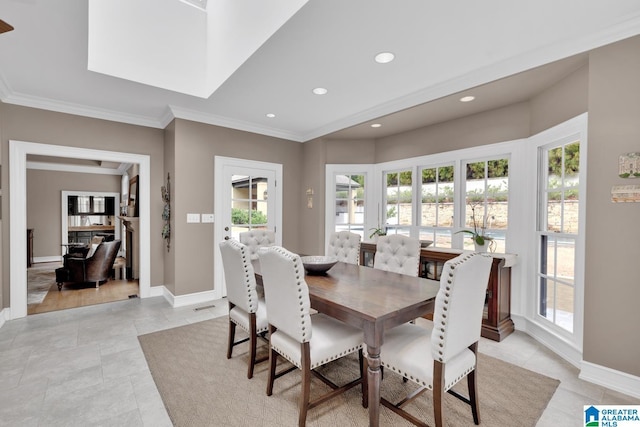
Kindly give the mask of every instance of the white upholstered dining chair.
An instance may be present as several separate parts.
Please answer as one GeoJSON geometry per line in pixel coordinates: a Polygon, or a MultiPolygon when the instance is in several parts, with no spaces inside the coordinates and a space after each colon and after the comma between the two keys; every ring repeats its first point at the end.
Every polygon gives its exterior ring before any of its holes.
{"type": "Polygon", "coordinates": [[[302,371],[302,389],[299,404],[299,426],[304,426],[308,410],[362,382],[360,377],[340,387],[334,384],[313,369],[355,352],[359,354],[360,368],[363,364],[362,357],[363,334],[361,330],[343,323],[321,313],[310,316],[310,303],[308,286],[304,279],[304,268],[299,256],[277,245],[259,249],[260,266],[263,280],[269,327],[269,370],[266,394],[271,397],[275,379],[297,368],[302,371]],[[310,402],[311,373],[322,379],[324,383],[332,387],[332,391],[310,402]],[[276,373],[277,355],[282,356],[294,366],[276,373]]]}
{"type": "Polygon", "coordinates": [[[420,241],[403,235],[393,234],[394,235],[379,236],[376,245],[376,251],[374,259],[374,268],[392,272],[414,276],[418,276],[421,246],[420,241]]]}
{"type": "Polygon", "coordinates": [[[411,400],[419,395],[421,390],[432,390],[435,422],[436,427],[444,426],[444,415],[442,411],[443,393],[448,392],[471,406],[472,416],[476,426],[480,421],[476,376],[477,360],[477,346],[480,339],[482,318],[486,291],[492,262],[492,258],[485,254],[473,253],[461,255],[445,263],[440,281],[440,287],[436,297],[433,323],[429,322],[428,327],[412,324],[404,324],[390,330],[385,334],[380,356],[382,366],[417,384],[422,388],[396,405],[381,398],[382,404],[416,425],[426,425],[401,408],[411,400]],[[467,376],[468,398],[450,389],[467,376]]]}
{"type": "Polygon", "coordinates": [[[354,264],[359,264],[360,246],[361,236],[357,234],[347,231],[340,231],[331,233],[326,255],[337,258],[339,261],[354,264]]]}
{"type": "Polygon", "coordinates": [[[224,272],[227,289],[227,296],[229,307],[229,332],[227,354],[227,359],[231,359],[233,346],[249,341],[249,357],[247,378],[252,378],[255,364],[266,360],[266,357],[256,361],[256,354],[257,340],[259,336],[264,337],[268,329],[265,301],[259,297],[256,288],[256,280],[248,249],[245,245],[234,240],[228,240],[218,243],[221,252],[224,272]],[[248,338],[235,342],[236,325],[244,330],[249,336],[248,338]]]}
{"type": "Polygon", "coordinates": [[[254,260],[258,259],[258,250],[262,247],[274,245],[276,242],[275,233],[273,230],[263,229],[255,229],[245,232],[239,233],[239,241],[248,247],[250,258],[254,260]]]}

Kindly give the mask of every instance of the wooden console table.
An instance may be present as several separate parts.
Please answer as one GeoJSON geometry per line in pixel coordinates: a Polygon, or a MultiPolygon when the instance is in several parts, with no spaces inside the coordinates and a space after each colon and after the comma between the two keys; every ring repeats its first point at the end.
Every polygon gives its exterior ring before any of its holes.
{"type": "MultiPolygon", "coordinates": [[[[515,261],[515,255],[505,254],[493,254],[493,262],[488,283],[482,327],[482,336],[499,342],[514,331],[514,324],[510,315],[510,301],[511,267],[515,261]]],[[[439,280],[441,272],[445,262],[461,254],[462,250],[439,248],[423,248],[421,252],[419,270],[419,276],[430,279],[439,280]]],[[[377,245],[372,242],[362,242],[360,249],[360,265],[372,267],[377,245]]]]}

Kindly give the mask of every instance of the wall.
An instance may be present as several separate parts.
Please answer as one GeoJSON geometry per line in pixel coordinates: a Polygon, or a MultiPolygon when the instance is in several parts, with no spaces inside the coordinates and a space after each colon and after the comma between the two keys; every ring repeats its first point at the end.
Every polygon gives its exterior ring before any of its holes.
{"type": "Polygon", "coordinates": [[[302,196],[300,178],[304,174],[301,166],[302,152],[302,144],[281,139],[204,124],[177,119],[175,123],[175,154],[173,184],[175,223],[175,232],[171,243],[175,250],[175,275],[174,296],[212,290],[214,273],[213,260],[215,244],[222,238],[214,235],[214,224],[186,224],[186,213],[214,213],[214,156],[223,156],[283,164],[283,182],[278,184],[283,186],[282,238],[284,246],[293,251],[299,251],[300,200],[302,196]]]}
{"type": "Polygon", "coordinates": [[[587,111],[588,107],[588,88],[589,66],[585,65],[535,97],[530,101],[531,121],[531,135],[534,135],[579,115],[587,111]]]}
{"type": "Polygon", "coordinates": [[[590,54],[589,87],[589,110],[588,189],[586,228],[585,313],[584,360],[640,377],[640,341],[637,336],[640,323],[640,263],[640,203],[614,204],[610,202],[610,193],[612,185],[639,184],[638,180],[622,179],[617,176],[619,154],[640,151],[640,44],[640,36],[595,50],[590,54]]]}
{"type": "Polygon", "coordinates": [[[482,145],[513,140],[528,137],[530,130],[530,109],[528,101],[520,103],[425,127],[376,140],[375,151],[375,162],[378,163],[467,148],[482,145]]]}
{"type": "Polygon", "coordinates": [[[60,256],[61,252],[61,191],[95,191],[119,193],[121,188],[121,176],[63,172],[27,169],[27,228],[34,228],[34,258],[43,257],[60,256]]]}
{"type": "MultiPolygon", "coordinates": [[[[162,130],[36,109],[0,103],[0,135],[2,167],[3,198],[2,209],[2,236],[9,236],[9,191],[8,186],[10,165],[3,159],[8,159],[9,140],[16,140],[57,145],[79,147],[149,155],[151,160],[151,190],[151,212],[159,213],[151,216],[151,286],[163,283],[162,253],[163,243],[160,234],[162,223],[161,217],[162,203],[159,189],[162,185],[163,167],[163,134],[162,130]]],[[[7,307],[9,303],[10,245],[9,238],[4,238],[2,242],[2,304],[7,307]]]]}

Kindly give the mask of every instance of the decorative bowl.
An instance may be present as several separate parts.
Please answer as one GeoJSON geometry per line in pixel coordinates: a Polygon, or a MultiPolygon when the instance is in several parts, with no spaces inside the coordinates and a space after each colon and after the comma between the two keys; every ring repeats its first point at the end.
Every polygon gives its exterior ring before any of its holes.
{"type": "Polygon", "coordinates": [[[338,262],[337,258],[333,257],[325,256],[304,256],[300,258],[304,267],[308,274],[313,275],[323,275],[338,262]]]}

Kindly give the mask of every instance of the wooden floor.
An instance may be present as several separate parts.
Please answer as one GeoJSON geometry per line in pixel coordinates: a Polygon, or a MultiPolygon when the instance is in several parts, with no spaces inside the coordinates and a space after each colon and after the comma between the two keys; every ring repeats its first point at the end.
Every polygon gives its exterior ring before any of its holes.
{"type": "Polygon", "coordinates": [[[128,299],[132,296],[138,297],[139,287],[138,280],[117,280],[111,279],[96,288],[94,284],[87,284],[83,285],[70,283],[63,286],[61,291],[58,291],[57,285],[53,284],[50,289],[43,302],[39,304],[28,304],[27,309],[28,315],[66,309],[128,299]]]}

